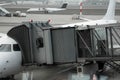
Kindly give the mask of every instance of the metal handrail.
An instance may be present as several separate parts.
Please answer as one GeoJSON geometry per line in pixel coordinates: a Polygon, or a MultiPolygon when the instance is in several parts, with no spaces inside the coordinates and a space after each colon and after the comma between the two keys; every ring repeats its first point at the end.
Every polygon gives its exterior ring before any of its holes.
{"type": "Polygon", "coordinates": [[[91,55],[94,56],[93,52],[92,51],[89,47],[85,41],[82,37],[80,33],[77,31],[78,34],[84,44],[87,48],[91,55]]]}

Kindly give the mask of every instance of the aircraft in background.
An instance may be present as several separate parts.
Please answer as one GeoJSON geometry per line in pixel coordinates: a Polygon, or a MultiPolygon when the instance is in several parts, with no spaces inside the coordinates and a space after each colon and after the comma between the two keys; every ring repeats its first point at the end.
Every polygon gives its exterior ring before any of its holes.
{"type": "MultiPolygon", "coordinates": [[[[25,13],[20,12],[22,11],[17,11],[14,13],[13,14],[4,8],[2,7],[0,7],[0,16],[5,16],[9,17],[13,16],[20,17],[26,17],[28,15],[25,13]]],[[[11,4],[12,3],[3,3],[5,4],[0,4],[0,6],[11,4]]]]}
{"type": "Polygon", "coordinates": [[[59,11],[66,10],[66,8],[68,4],[66,3],[65,3],[60,7],[62,8],[31,8],[27,10],[28,14],[30,12],[37,12],[42,11],[46,13],[51,13],[52,12],[59,11]]]}
{"type": "Polygon", "coordinates": [[[12,3],[2,3],[4,4],[0,4],[0,16],[9,16],[10,18],[11,14],[9,11],[2,7],[1,6],[10,4],[12,3]]]}
{"type": "MultiPolygon", "coordinates": [[[[91,25],[89,26],[94,25],[101,25],[110,24],[117,23],[117,20],[115,20],[115,7],[116,3],[115,0],[110,0],[109,5],[107,11],[105,15],[102,19],[98,20],[94,20],[86,19],[84,20],[88,20],[88,21],[76,23],[71,24],[61,25],[61,27],[68,27],[68,26],[72,27],[76,25],[79,26],[86,27],[87,25],[91,25]]],[[[84,19],[84,18],[83,17],[83,19],[84,19]]]]}
{"type": "Polygon", "coordinates": [[[0,16],[4,16],[11,17],[13,16],[18,17],[26,17],[28,15],[25,13],[20,12],[22,11],[16,11],[15,14],[14,12],[12,16],[12,13],[5,9],[6,8],[0,7],[0,16]]]}
{"type": "Polygon", "coordinates": [[[10,17],[11,15],[11,13],[4,8],[0,7],[0,16],[6,16],[10,17]]]}
{"type": "MultiPolygon", "coordinates": [[[[16,41],[12,39],[5,34],[0,34],[0,55],[1,53],[0,58],[0,78],[10,78],[10,76],[15,74],[16,73],[20,72],[20,70],[22,66],[22,55],[20,50],[16,41]]],[[[110,0],[110,1],[106,15],[101,19],[99,20],[90,21],[78,23],[71,24],[65,25],[61,25],[61,27],[71,27],[76,26],[74,25],[86,27],[88,25],[100,25],[109,24],[116,23],[118,22],[114,19],[115,13],[115,0],[110,0]]],[[[56,9],[57,11],[57,8],[56,9]]]]}

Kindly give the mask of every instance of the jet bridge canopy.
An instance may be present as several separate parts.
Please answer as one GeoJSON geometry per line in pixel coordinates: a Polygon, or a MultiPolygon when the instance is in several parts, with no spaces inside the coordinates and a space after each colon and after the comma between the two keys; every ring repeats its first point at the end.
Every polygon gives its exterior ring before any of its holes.
{"type": "Polygon", "coordinates": [[[40,30],[41,32],[41,28],[44,27],[51,27],[49,24],[41,22],[38,23],[36,22],[37,23],[27,22],[25,23],[24,23],[21,25],[15,27],[10,30],[7,34],[9,36],[18,42],[19,45],[21,49],[23,61],[23,65],[24,63],[26,64],[30,64],[35,62],[35,54],[38,53],[38,49],[36,48],[43,46],[42,41],[41,42],[42,38],[38,35],[37,30],[40,30]],[[39,42],[40,42],[42,43],[38,43],[39,42]],[[36,45],[37,42],[38,44],[36,45]]]}

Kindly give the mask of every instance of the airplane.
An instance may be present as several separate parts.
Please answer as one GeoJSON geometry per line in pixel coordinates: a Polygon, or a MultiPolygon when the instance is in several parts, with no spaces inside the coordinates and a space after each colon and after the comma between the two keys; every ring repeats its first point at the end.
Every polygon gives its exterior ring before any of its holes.
{"type": "MultiPolygon", "coordinates": [[[[12,13],[5,9],[6,8],[0,7],[0,16],[5,16],[9,17],[13,16],[22,17],[26,17],[28,15],[25,13],[20,12],[22,11],[16,11],[15,14],[14,12],[12,16],[12,13]]],[[[12,3],[2,3],[4,4],[0,4],[0,6],[11,4],[12,3]]]]}
{"type": "MultiPolygon", "coordinates": [[[[12,15],[9,11],[4,8],[0,7],[0,16],[4,16],[11,17],[12,15]]],[[[22,11],[16,11],[17,12],[13,13],[13,16],[20,17],[26,17],[28,15],[25,13],[20,12],[22,11]]]]}
{"type": "Polygon", "coordinates": [[[11,13],[9,11],[2,7],[1,6],[11,4],[9,3],[3,3],[5,4],[0,4],[0,12],[0,16],[11,16],[11,13]]]}
{"type": "Polygon", "coordinates": [[[0,7],[0,16],[11,16],[9,11],[8,11],[4,8],[0,7]]]}
{"type": "MultiPolygon", "coordinates": [[[[61,27],[68,27],[69,26],[69,27],[72,27],[77,25],[77,26],[83,26],[83,27],[86,27],[88,25],[92,26],[92,25],[105,25],[105,24],[113,24],[113,23],[117,23],[117,20],[115,20],[115,4],[116,4],[115,0],[110,0],[109,6],[109,5],[106,13],[105,16],[102,19],[99,20],[90,20],[90,19],[85,19],[85,20],[89,20],[85,22],[73,23],[72,24],[60,25],[61,27]]],[[[83,18],[84,19],[84,18],[83,18]]],[[[57,27],[57,26],[56,27],[57,27]]]]}
{"type": "MultiPolygon", "coordinates": [[[[5,34],[2,34],[1,32],[0,37],[0,55],[1,53],[0,58],[0,78],[3,80],[5,78],[6,78],[10,79],[11,77],[11,76],[15,75],[15,74],[20,72],[22,67],[22,54],[16,41],[12,39],[5,34]]],[[[108,24],[117,23],[117,20],[114,19],[115,13],[115,0],[110,0],[109,5],[107,11],[105,15],[102,19],[98,20],[94,20],[85,22],[70,24],[65,25],[61,25],[61,27],[72,27],[76,25],[79,25],[85,27],[88,25],[97,25],[108,24]]]]}
{"type": "Polygon", "coordinates": [[[51,13],[52,12],[59,11],[66,10],[66,8],[68,4],[66,3],[65,3],[60,7],[62,8],[31,8],[27,10],[28,14],[30,12],[42,11],[46,13],[51,13]]]}
{"type": "Polygon", "coordinates": [[[7,77],[8,80],[10,80],[8,79],[12,76],[11,75],[15,74],[21,70],[21,62],[22,64],[21,60],[22,61],[20,48],[19,47],[16,41],[11,38],[7,36],[7,34],[0,33],[0,78],[2,78],[2,80],[4,80],[4,77],[7,77]]]}

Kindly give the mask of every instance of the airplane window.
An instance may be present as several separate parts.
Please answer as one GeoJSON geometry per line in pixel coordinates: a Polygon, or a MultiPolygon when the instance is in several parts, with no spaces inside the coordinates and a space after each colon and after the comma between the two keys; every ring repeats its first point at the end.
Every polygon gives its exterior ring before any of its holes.
{"type": "Polygon", "coordinates": [[[10,52],[11,50],[11,44],[1,44],[0,47],[0,52],[10,52]]]}
{"type": "Polygon", "coordinates": [[[20,48],[18,44],[13,44],[13,50],[16,51],[20,51],[20,48]]]}

